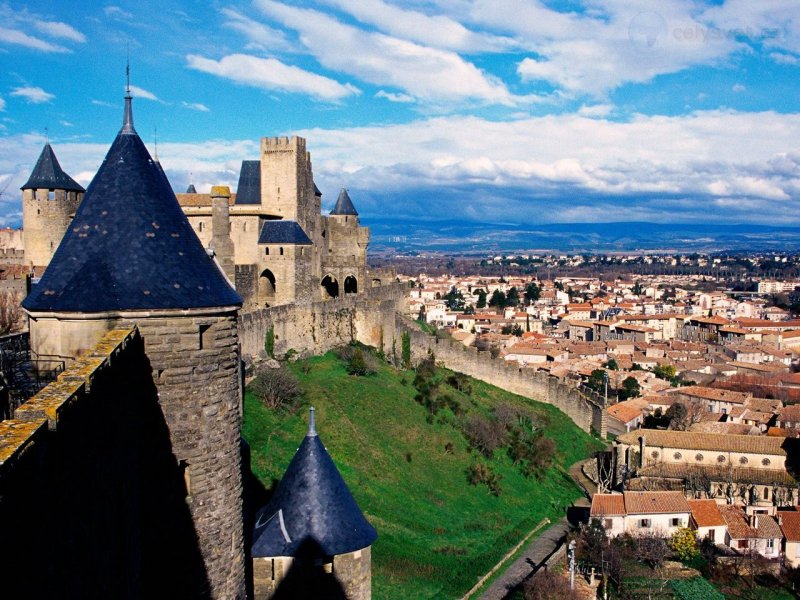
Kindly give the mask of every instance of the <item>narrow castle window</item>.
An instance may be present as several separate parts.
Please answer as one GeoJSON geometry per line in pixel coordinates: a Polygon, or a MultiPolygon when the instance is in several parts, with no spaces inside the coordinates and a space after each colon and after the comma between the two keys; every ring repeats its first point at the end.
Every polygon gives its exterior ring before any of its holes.
{"type": "Polygon", "coordinates": [[[203,223],[201,220],[198,225],[198,231],[202,232],[203,230],[203,223]]]}
{"type": "Polygon", "coordinates": [[[279,253],[282,257],[284,255],[284,251],[283,247],[280,247],[279,249],[279,253]]]}
{"type": "Polygon", "coordinates": [[[51,190],[48,190],[48,200],[54,200],[55,198],[55,193],[53,189],[49,189],[51,190]]]}
{"type": "Polygon", "coordinates": [[[184,481],[184,484],[187,496],[191,496],[191,475],[189,470],[189,466],[188,462],[184,460],[180,460],[178,465],[179,469],[184,481]]]}
{"type": "Polygon", "coordinates": [[[265,250],[265,255],[267,255],[267,257],[270,253],[269,247],[266,247],[265,250]]]}
{"type": "Polygon", "coordinates": [[[211,327],[210,323],[205,325],[199,325],[199,349],[209,348],[213,347],[213,341],[214,343],[213,335],[211,331],[211,327]]]}

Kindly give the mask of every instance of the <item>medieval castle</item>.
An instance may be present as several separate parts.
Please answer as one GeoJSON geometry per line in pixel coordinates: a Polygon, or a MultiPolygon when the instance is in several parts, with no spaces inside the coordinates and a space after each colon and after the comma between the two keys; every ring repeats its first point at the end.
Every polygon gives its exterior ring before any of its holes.
{"type": "Polygon", "coordinates": [[[220,186],[207,195],[189,192],[176,198],[159,163],[151,157],[134,128],[131,94],[126,95],[123,126],[86,191],[62,170],[50,145],[46,145],[23,191],[25,262],[43,275],[22,303],[29,320],[30,354],[41,362],[60,362],[67,367],[57,380],[15,410],[14,418],[0,421],[0,511],[7,525],[0,562],[8,597],[131,598],[334,598],[368,600],[371,596],[370,547],[377,534],[360,511],[317,434],[312,411],[308,434],[270,501],[250,524],[243,505],[243,482],[249,471],[241,438],[243,382],[239,325],[241,307],[318,303],[341,296],[357,297],[361,288],[383,284],[379,277],[367,284],[366,252],[369,236],[344,189],[331,215],[322,217],[304,139],[263,139],[261,161],[244,161],[237,195],[220,186]]]}

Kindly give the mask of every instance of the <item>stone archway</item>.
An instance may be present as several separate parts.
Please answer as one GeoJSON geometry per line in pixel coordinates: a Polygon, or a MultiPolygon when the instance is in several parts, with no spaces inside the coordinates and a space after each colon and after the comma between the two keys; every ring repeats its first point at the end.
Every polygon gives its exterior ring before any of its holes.
{"type": "Polygon", "coordinates": [[[331,275],[326,275],[321,282],[321,292],[323,299],[331,298],[335,298],[339,296],[339,284],[335,277],[331,275]]]}
{"type": "Polygon", "coordinates": [[[344,294],[354,294],[358,293],[358,284],[357,280],[354,276],[350,275],[345,278],[344,285],[344,294]]]}
{"type": "Polygon", "coordinates": [[[276,280],[274,274],[269,269],[265,269],[261,274],[258,281],[258,302],[261,303],[272,304],[275,302],[276,290],[276,280]]]}

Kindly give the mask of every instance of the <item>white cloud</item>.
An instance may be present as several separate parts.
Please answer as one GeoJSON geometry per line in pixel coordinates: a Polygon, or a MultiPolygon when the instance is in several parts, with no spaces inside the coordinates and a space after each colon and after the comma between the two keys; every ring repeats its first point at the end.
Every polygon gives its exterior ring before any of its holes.
{"type": "Polygon", "coordinates": [[[51,36],[81,43],[86,42],[86,36],[71,26],[62,22],[56,22],[40,20],[33,20],[33,24],[36,29],[51,36]]]}
{"type": "Polygon", "coordinates": [[[55,98],[55,95],[48,92],[39,87],[29,86],[17,87],[11,92],[10,96],[20,97],[25,99],[30,103],[39,104],[48,102],[55,98]]]}
{"type": "Polygon", "coordinates": [[[82,43],[86,41],[85,35],[67,23],[56,21],[51,21],[28,11],[24,8],[13,8],[7,4],[0,4],[0,21],[3,25],[0,29],[0,42],[21,46],[32,49],[50,53],[69,53],[73,50],[45,38],[49,37],[72,42],[82,43]],[[28,35],[33,29],[38,32],[32,35],[28,35]]]}
{"type": "Polygon", "coordinates": [[[781,52],[774,52],[769,55],[775,62],[780,64],[795,65],[800,63],[800,58],[794,55],[781,52]]]}
{"type": "Polygon", "coordinates": [[[380,33],[368,32],[342,23],[318,11],[293,7],[268,0],[256,0],[256,5],[269,17],[298,32],[300,40],[323,66],[354,76],[373,84],[396,87],[417,98],[430,101],[460,101],[469,100],[510,105],[522,99],[513,96],[501,81],[485,73],[453,52],[429,47],[380,33]]]}
{"type": "Polygon", "coordinates": [[[133,14],[124,10],[120,6],[109,5],[103,8],[104,14],[109,18],[116,20],[125,20],[123,21],[131,20],[134,18],[133,14]]]}
{"type": "Polygon", "coordinates": [[[361,92],[350,84],[342,84],[332,79],[289,65],[272,58],[262,58],[241,54],[232,54],[224,57],[218,61],[196,55],[187,55],[187,63],[190,68],[222,77],[241,83],[264,89],[308,94],[319,99],[330,101],[335,101],[361,92]]]}
{"type": "Polygon", "coordinates": [[[732,86],[731,90],[735,93],[740,93],[746,91],[746,86],[742,84],[738,83],[732,86]]]}
{"type": "Polygon", "coordinates": [[[131,84],[130,89],[132,96],[136,98],[141,99],[149,100],[164,103],[155,94],[147,90],[137,86],[131,84]]]}
{"type": "Polygon", "coordinates": [[[180,104],[184,107],[193,110],[201,112],[210,112],[210,109],[202,103],[191,103],[183,101],[180,104]]]}
{"type": "Polygon", "coordinates": [[[379,90],[375,95],[375,98],[383,98],[392,102],[399,103],[411,103],[415,102],[415,98],[407,94],[400,93],[396,93],[388,92],[383,90],[379,90]]]}
{"type": "Polygon", "coordinates": [[[487,33],[471,31],[454,19],[444,15],[430,15],[420,12],[397,7],[381,0],[362,0],[355,2],[348,0],[323,0],[327,3],[349,13],[363,23],[375,26],[384,32],[396,37],[433,47],[468,53],[487,52],[500,52],[518,49],[520,44],[512,38],[497,36],[487,33]]]}
{"type": "Polygon", "coordinates": [[[91,101],[92,106],[93,105],[108,107],[117,109],[120,107],[119,106],[110,102],[105,101],[101,100],[93,99],[91,101]]]}
{"type": "Polygon", "coordinates": [[[6,102],[1,96],[0,98],[0,112],[1,112],[5,110],[6,102]]]}
{"type": "Polygon", "coordinates": [[[592,105],[587,105],[581,106],[577,115],[589,117],[605,117],[612,113],[614,109],[614,106],[609,104],[596,104],[592,105]]]}
{"type": "Polygon", "coordinates": [[[45,52],[58,53],[66,53],[71,51],[68,48],[39,39],[28,35],[20,31],[4,27],[0,27],[0,42],[18,45],[45,52]]]}
{"type": "Polygon", "coordinates": [[[59,122],[62,126],[67,127],[74,127],[74,124],[68,121],[64,120],[60,120],[59,122]]]}
{"type": "Polygon", "coordinates": [[[230,8],[223,8],[221,12],[227,19],[224,23],[225,26],[236,31],[246,37],[249,41],[246,47],[249,49],[266,50],[292,50],[292,44],[288,41],[284,32],[267,26],[244,15],[230,8]]]}

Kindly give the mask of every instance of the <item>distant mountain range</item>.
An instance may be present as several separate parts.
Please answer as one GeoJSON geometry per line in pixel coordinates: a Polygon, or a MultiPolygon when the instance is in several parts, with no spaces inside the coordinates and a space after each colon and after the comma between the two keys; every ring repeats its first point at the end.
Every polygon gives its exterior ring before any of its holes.
{"type": "Polygon", "coordinates": [[[377,252],[450,252],[487,254],[494,252],[525,251],[554,251],[572,253],[652,252],[791,251],[800,250],[800,227],[738,224],[668,224],[637,222],[585,223],[530,225],[464,222],[404,222],[366,218],[361,223],[371,228],[372,238],[370,249],[377,252]]]}

